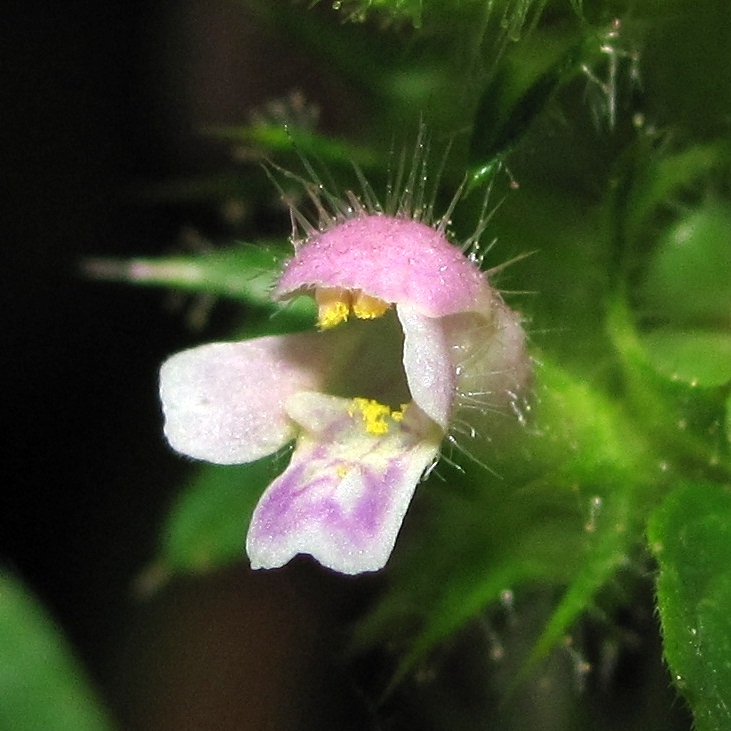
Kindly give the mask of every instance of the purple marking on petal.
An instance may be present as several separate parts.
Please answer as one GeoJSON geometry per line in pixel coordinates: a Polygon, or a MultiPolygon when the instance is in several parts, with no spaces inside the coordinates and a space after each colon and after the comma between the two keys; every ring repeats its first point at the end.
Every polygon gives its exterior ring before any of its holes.
{"type": "Polygon", "coordinates": [[[405,218],[375,214],[349,220],[309,239],[297,249],[294,257],[289,261],[273,295],[280,299],[291,297],[299,291],[316,287],[330,287],[359,290],[390,303],[408,303],[423,314],[435,317],[482,308],[491,293],[486,277],[477,266],[435,229],[423,223],[405,218]]]}
{"type": "Polygon", "coordinates": [[[438,453],[439,437],[430,421],[414,407],[416,416],[408,431],[396,425],[386,435],[376,436],[366,433],[358,421],[347,415],[349,401],[319,394],[304,394],[297,405],[298,414],[323,405],[330,410],[331,422],[321,423],[322,414],[318,414],[318,429],[301,436],[289,468],[270,485],[262,497],[253,515],[247,539],[247,548],[253,568],[270,568],[283,565],[298,553],[309,553],[324,565],[344,573],[356,573],[380,569],[387,561],[416,486],[423,473],[438,453]],[[340,426],[334,434],[332,425],[340,426]]]}

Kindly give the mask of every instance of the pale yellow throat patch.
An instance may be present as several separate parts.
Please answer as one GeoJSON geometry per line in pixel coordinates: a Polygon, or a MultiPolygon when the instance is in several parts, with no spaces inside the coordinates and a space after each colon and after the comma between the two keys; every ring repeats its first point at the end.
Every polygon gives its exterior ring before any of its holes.
{"type": "Polygon", "coordinates": [[[374,319],[383,316],[391,305],[383,300],[366,294],[359,290],[350,290],[342,288],[326,288],[320,287],[315,290],[315,297],[318,307],[318,325],[320,329],[330,329],[348,320],[351,314],[360,319],[374,319]]]}
{"type": "Polygon", "coordinates": [[[406,405],[402,405],[400,410],[393,410],[388,406],[371,399],[358,397],[353,399],[349,411],[350,417],[360,417],[367,433],[375,435],[382,435],[387,434],[392,422],[399,422],[403,420],[406,405]]]}

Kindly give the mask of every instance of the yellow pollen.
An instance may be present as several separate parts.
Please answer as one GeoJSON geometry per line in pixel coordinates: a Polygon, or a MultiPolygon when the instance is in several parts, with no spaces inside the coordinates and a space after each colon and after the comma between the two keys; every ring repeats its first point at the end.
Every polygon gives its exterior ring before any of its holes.
{"type": "Polygon", "coordinates": [[[315,298],[318,305],[318,325],[320,329],[330,329],[348,320],[351,314],[360,319],[374,319],[382,316],[390,307],[389,303],[359,291],[353,291],[342,288],[336,288],[320,287],[315,289],[315,298]]]}
{"type": "Polygon", "coordinates": [[[384,315],[390,306],[388,302],[361,292],[357,292],[354,297],[352,308],[352,312],[357,318],[364,319],[375,319],[384,315]]]}
{"type": "Polygon", "coordinates": [[[318,326],[322,329],[327,329],[332,328],[347,320],[351,311],[352,299],[351,293],[347,290],[340,288],[317,288],[315,291],[315,298],[318,305],[318,326]]]}
{"type": "Polygon", "coordinates": [[[407,405],[402,404],[400,410],[396,410],[391,412],[391,417],[394,421],[399,422],[403,421],[404,415],[404,411],[407,405]]]}
{"type": "Polygon", "coordinates": [[[388,433],[390,425],[388,420],[389,418],[397,422],[403,420],[404,411],[392,411],[389,407],[374,400],[358,397],[353,399],[352,403],[349,409],[350,416],[360,415],[364,424],[367,433],[375,435],[383,435],[388,433]]]}

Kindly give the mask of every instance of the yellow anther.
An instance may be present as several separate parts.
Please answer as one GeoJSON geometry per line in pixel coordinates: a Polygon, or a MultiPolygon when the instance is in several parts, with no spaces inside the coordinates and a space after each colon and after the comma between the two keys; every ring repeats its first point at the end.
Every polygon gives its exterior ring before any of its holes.
{"type": "Polygon", "coordinates": [[[315,290],[315,298],[318,305],[318,326],[322,329],[332,328],[346,321],[351,314],[360,319],[374,319],[382,316],[390,307],[389,303],[359,291],[353,291],[342,288],[332,288],[322,287],[315,290]]]}
{"type": "Polygon", "coordinates": [[[352,308],[353,313],[357,318],[364,319],[374,319],[383,316],[390,306],[387,302],[359,291],[354,296],[352,308]]]}
{"type": "Polygon", "coordinates": [[[315,292],[315,298],[318,305],[318,326],[322,329],[327,329],[332,328],[347,320],[351,310],[352,298],[352,294],[347,290],[339,288],[317,288],[315,292]]]}
{"type": "Polygon", "coordinates": [[[338,302],[325,306],[320,306],[318,312],[318,326],[322,329],[330,329],[340,324],[348,319],[349,314],[349,310],[346,304],[342,302],[338,302]]]}
{"type": "Polygon", "coordinates": [[[359,397],[353,399],[349,412],[350,416],[360,415],[364,424],[367,433],[375,435],[383,435],[388,433],[390,425],[388,420],[401,421],[403,418],[403,411],[392,411],[389,407],[374,400],[359,397]]]}

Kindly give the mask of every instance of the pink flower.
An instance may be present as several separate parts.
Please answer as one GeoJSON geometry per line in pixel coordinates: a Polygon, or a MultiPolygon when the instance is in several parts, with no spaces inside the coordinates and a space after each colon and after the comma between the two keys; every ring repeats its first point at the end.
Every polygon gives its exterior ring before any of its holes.
{"type": "Polygon", "coordinates": [[[349,574],[378,570],[386,564],[417,484],[437,460],[441,444],[455,418],[468,422],[509,406],[528,377],[529,369],[519,317],[507,307],[478,266],[445,239],[443,223],[435,228],[407,217],[363,212],[358,217],[336,221],[326,232],[311,232],[288,263],[273,293],[282,300],[309,293],[317,302],[319,331],[200,346],[173,356],[162,366],[160,390],[165,416],[165,435],[174,449],[195,458],[221,464],[245,463],[270,455],[294,440],[295,446],[289,466],[265,491],[252,516],[246,546],[253,568],[279,567],[301,552],[310,554],[327,567],[349,574]]]}

